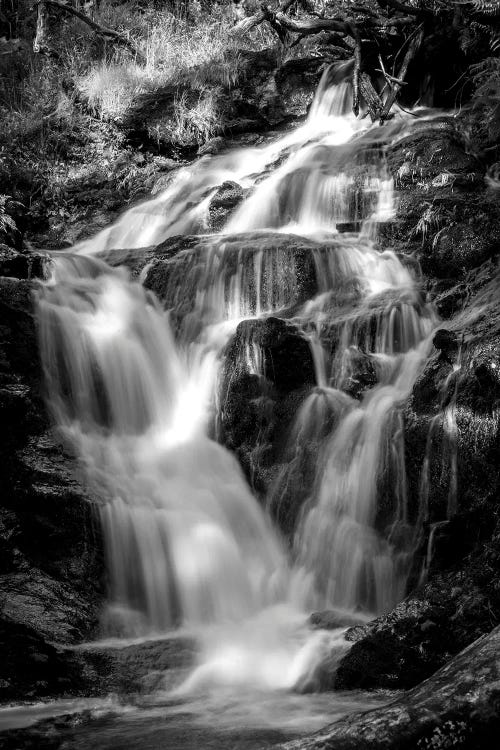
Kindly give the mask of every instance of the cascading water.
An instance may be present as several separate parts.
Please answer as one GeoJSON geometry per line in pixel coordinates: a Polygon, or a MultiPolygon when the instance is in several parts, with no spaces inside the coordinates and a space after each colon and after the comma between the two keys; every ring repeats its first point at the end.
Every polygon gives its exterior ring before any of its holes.
{"type": "Polygon", "coordinates": [[[42,289],[40,300],[40,336],[48,388],[56,422],[75,446],[89,476],[104,500],[101,512],[107,550],[112,616],[119,617],[126,632],[162,631],[182,621],[196,624],[252,615],[278,596],[284,560],[280,545],[248,489],[235,460],[226,450],[204,436],[213,386],[214,355],[210,350],[196,359],[174,343],[167,316],[139,284],[128,282],[124,274],[109,269],[103,262],[81,256],[57,257],[53,281],[42,289]]]}
{"type": "MultiPolygon", "coordinates": [[[[304,679],[325,643],[323,637],[296,637],[297,617],[286,606],[303,612],[312,607],[332,607],[365,616],[388,609],[403,595],[415,537],[407,512],[402,427],[397,407],[407,398],[427,354],[434,318],[411,273],[391,251],[379,252],[374,241],[377,225],[393,218],[395,201],[381,145],[406,126],[403,118],[384,128],[369,128],[350,113],[350,91],[340,75],[325,74],[305,125],[267,145],[230,152],[182,170],[163,194],[125,213],[116,224],[54,259],[54,278],[41,289],[39,300],[40,341],[50,403],[56,422],[75,449],[103,501],[101,513],[106,545],[110,591],[106,627],[125,633],[161,632],[180,623],[224,626],[205,640],[207,659],[191,682],[209,681],[214,673],[234,681],[235,648],[227,650],[227,623],[248,621],[253,625],[239,626],[237,667],[240,681],[256,671],[257,631],[263,653],[258,681],[268,686],[290,687],[304,679]],[[305,442],[317,445],[313,482],[296,530],[292,564],[288,564],[284,544],[249,489],[233,456],[206,435],[215,403],[217,376],[224,348],[241,319],[278,314],[291,316],[310,342],[316,366],[317,386],[300,409],[289,442],[291,460],[277,481],[268,502],[277,502],[301,460],[306,460],[305,442]],[[230,178],[252,192],[228,222],[223,234],[207,238],[172,261],[162,298],[175,326],[152,295],[93,255],[117,248],[142,248],[174,235],[202,232],[211,197],[219,184],[230,178]],[[302,300],[297,262],[278,232],[302,235],[317,287],[312,299],[302,300]],[[346,388],[360,358],[372,364],[374,382],[359,401],[346,388]],[[382,513],[379,503],[387,475],[392,479],[394,501],[387,499],[382,513]],[[274,246],[259,246],[259,237],[268,238],[272,229],[274,246]],[[242,658],[245,632],[251,645],[242,658]]],[[[249,342],[248,358],[256,372],[262,364],[258,348],[249,342]]]]}

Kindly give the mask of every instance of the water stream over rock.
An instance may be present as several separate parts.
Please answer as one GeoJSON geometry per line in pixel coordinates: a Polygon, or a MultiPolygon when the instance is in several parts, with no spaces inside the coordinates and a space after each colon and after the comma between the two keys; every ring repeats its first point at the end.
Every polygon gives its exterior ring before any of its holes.
{"type": "Polygon", "coordinates": [[[404,595],[418,533],[418,522],[407,509],[403,426],[399,412],[426,360],[437,318],[422,294],[415,273],[391,251],[377,246],[377,227],[394,216],[393,184],[384,160],[384,146],[410,128],[408,117],[401,113],[386,127],[371,127],[352,116],[350,87],[342,69],[325,73],[305,125],[267,144],[205,158],[179,172],[165,192],[125,213],[117,223],[69,252],[55,255],[53,276],[39,294],[39,331],[50,406],[57,425],[85,467],[87,478],[102,498],[101,518],[105,536],[110,602],[103,616],[104,632],[129,636],[160,634],[182,625],[196,632],[201,642],[199,664],[177,689],[179,697],[215,685],[279,690],[314,686],[314,669],[328,653],[346,651],[341,629],[313,632],[304,625],[313,609],[338,610],[340,624],[386,612],[404,595]],[[286,321],[310,347],[316,382],[297,411],[280,470],[266,500],[271,513],[307,464],[312,478],[290,545],[252,493],[234,456],[214,440],[227,347],[241,321],[249,321],[245,365],[257,378],[263,373],[265,353],[253,333],[252,323],[272,318],[286,321]],[[160,279],[153,295],[123,269],[108,266],[114,250],[146,248],[178,235],[199,235],[176,254],[142,268],[141,280],[160,279]],[[206,235],[210,202],[220,183],[231,180],[249,193],[219,234],[206,235]],[[352,392],[361,367],[369,368],[371,380],[361,393],[352,392]]]}

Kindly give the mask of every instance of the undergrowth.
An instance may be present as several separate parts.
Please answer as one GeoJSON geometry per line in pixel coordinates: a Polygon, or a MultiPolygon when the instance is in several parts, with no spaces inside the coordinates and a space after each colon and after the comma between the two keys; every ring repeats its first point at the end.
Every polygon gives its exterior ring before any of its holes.
{"type": "MultiPolygon", "coordinates": [[[[144,55],[145,63],[139,64],[126,53],[118,52],[89,67],[82,75],[76,77],[76,84],[98,115],[120,117],[127,111],[138,94],[147,92],[169,85],[180,86],[188,84],[195,91],[220,87],[230,89],[237,83],[241,73],[241,61],[238,47],[229,34],[232,19],[222,12],[212,14],[203,18],[194,25],[184,19],[177,18],[170,14],[150,9],[140,13],[134,12],[129,5],[114,6],[107,1],[99,10],[99,22],[117,30],[128,30],[131,39],[144,55]]],[[[197,108],[196,119],[200,121],[202,131],[210,130],[211,108],[197,108]],[[207,121],[202,121],[202,110],[207,111],[207,121]]]]}
{"type": "Polygon", "coordinates": [[[10,205],[25,204],[24,216],[2,209],[3,222],[24,224],[21,229],[35,233],[55,231],[70,216],[83,219],[94,208],[102,208],[104,193],[108,192],[107,205],[122,204],[151,186],[156,162],[148,144],[139,155],[127,146],[122,121],[144,94],[154,99],[158,91],[167,90],[172,105],[160,122],[150,123],[151,142],[170,141],[179,148],[196,147],[216,134],[220,117],[218,103],[222,91],[229,95],[243,74],[241,49],[269,46],[273,35],[262,26],[236,45],[227,31],[235,20],[224,6],[211,7],[209,12],[198,11],[194,22],[144,3],[103,1],[87,10],[100,25],[127,34],[145,60],[139,61],[128,51],[103,40],[76,18],[60,13],[51,19],[51,44],[59,53],[56,61],[32,52],[36,13],[25,0],[19,0],[25,11],[23,24],[12,39],[0,38],[0,194],[9,197],[10,205]]]}

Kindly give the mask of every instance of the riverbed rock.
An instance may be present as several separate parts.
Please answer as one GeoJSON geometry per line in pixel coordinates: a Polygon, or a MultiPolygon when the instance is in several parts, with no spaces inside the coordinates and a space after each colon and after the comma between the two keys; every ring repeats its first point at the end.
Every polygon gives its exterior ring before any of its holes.
{"type": "Polygon", "coordinates": [[[328,64],[324,57],[315,55],[286,60],[276,71],[274,77],[278,94],[282,117],[302,117],[306,115],[323,71],[328,64]]]}

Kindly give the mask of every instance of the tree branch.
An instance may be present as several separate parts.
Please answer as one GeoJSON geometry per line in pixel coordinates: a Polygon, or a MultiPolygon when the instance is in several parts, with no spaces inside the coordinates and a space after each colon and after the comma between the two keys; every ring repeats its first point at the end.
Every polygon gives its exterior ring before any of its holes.
{"type": "Polygon", "coordinates": [[[420,47],[424,37],[423,25],[421,25],[416,33],[413,37],[410,42],[397,77],[391,87],[390,92],[385,102],[380,118],[381,123],[388,118],[389,113],[404,82],[409,64],[420,47]]]}
{"type": "Polygon", "coordinates": [[[119,32],[107,28],[100,25],[79,10],[58,0],[39,0],[35,4],[38,8],[37,32],[34,43],[34,52],[41,52],[40,43],[37,39],[45,39],[47,32],[46,25],[44,31],[39,34],[38,24],[43,25],[40,20],[41,16],[45,19],[43,23],[46,23],[47,14],[43,11],[47,7],[53,7],[74,16],[87,25],[96,33],[101,36],[129,49],[139,62],[144,63],[145,59],[143,55],[127,37],[119,32]]]}

